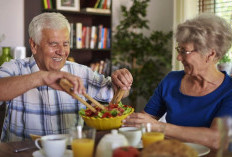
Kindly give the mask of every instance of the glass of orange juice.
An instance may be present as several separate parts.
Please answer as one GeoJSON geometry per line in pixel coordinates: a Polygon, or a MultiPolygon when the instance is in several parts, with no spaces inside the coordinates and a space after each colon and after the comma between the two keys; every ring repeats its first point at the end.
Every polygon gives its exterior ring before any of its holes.
{"type": "Polygon", "coordinates": [[[91,157],[93,156],[94,148],[95,137],[96,133],[96,129],[88,127],[76,126],[76,128],[71,129],[70,132],[70,136],[71,146],[73,153],[73,157],[91,157]]]}
{"type": "Polygon", "coordinates": [[[162,131],[152,131],[152,127],[151,123],[147,123],[146,126],[142,126],[142,140],[143,146],[144,148],[151,144],[152,143],[159,141],[164,140],[164,132],[162,131]]]}

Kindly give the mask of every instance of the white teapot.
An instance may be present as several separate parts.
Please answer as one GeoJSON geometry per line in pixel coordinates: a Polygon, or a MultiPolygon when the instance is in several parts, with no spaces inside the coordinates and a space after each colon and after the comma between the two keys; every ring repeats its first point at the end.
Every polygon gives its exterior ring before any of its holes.
{"type": "Polygon", "coordinates": [[[117,130],[112,130],[110,134],[108,134],[104,135],[102,139],[100,141],[97,147],[96,153],[96,157],[112,157],[113,153],[113,150],[119,147],[124,146],[128,146],[128,142],[125,136],[121,134],[119,134],[117,130]]]}

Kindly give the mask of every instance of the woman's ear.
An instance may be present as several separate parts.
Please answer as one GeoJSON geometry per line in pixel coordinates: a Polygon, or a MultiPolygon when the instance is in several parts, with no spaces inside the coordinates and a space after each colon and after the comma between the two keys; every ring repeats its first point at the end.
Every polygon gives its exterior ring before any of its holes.
{"type": "Polygon", "coordinates": [[[210,62],[214,62],[216,58],[216,52],[213,48],[208,54],[207,52],[206,63],[210,62]]]}
{"type": "Polygon", "coordinates": [[[33,55],[35,55],[37,51],[37,45],[33,40],[31,37],[29,40],[29,42],[31,49],[33,55]]]}

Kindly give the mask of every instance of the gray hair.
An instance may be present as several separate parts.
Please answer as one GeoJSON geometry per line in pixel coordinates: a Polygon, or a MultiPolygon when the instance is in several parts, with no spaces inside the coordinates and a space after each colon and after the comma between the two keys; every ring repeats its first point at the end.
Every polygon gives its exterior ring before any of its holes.
{"type": "Polygon", "coordinates": [[[42,30],[45,29],[61,29],[66,27],[70,34],[70,25],[67,19],[62,14],[58,13],[43,13],[39,15],[35,17],[34,17],[29,25],[29,37],[37,44],[39,44],[42,38],[42,30]]]}
{"type": "Polygon", "coordinates": [[[216,52],[216,56],[218,60],[222,58],[226,52],[230,49],[232,41],[232,33],[231,26],[222,18],[213,14],[202,14],[190,20],[185,21],[184,23],[178,25],[176,35],[176,41],[179,43],[190,43],[192,42],[194,44],[194,48],[199,52],[203,54],[207,53],[210,49],[214,49],[216,52]]]}

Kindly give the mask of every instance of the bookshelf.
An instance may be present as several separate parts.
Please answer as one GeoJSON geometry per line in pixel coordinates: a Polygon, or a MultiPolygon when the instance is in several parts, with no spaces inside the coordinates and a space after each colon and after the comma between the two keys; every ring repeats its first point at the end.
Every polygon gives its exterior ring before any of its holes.
{"type": "MultiPolygon", "coordinates": [[[[62,14],[67,18],[69,22],[76,26],[77,23],[81,23],[82,27],[82,32],[84,27],[88,27],[91,29],[94,25],[96,28],[96,34],[97,36],[95,40],[96,40],[95,46],[90,47],[90,46],[79,47],[76,43],[72,41],[71,46],[70,53],[69,57],[70,57],[75,60],[75,62],[89,66],[94,64],[94,63],[98,64],[102,61],[106,61],[108,65],[107,66],[111,67],[110,63],[111,55],[111,40],[112,20],[112,16],[111,9],[100,9],[98,12],[98,9],[94,8],[94,6],[98,0],[78,0],[80,9],[77,11],[67,10],[63,9],[61,10],[56,8],[58,0],[49,0],[52,4],[53,8],[47,9],[45,9],[44,4],[44,0],[40,0],[39,4],[37,3],[37,7],[39,6],[41,10],[36,9],[36,4],[30,2],[30,0],[24,0],[28,2],[26,2],[25,1],[25,16],[29,16],[30,12],[26,10],[30,8],[31,11],[33,8],[33,12],[38,12],[34,14],[36,15],[39,14],[43,12],[58,12],[62,14]],[[104,36],[109,41],[105,42],[105,46],[99,46],[99,37],[98,33],[99,33],[98,29],[100,25],[104,28],[109,32],[111,32],[104,36]],[[26,3],[31,3],[31,5],[27,4],[26,3]]],[[[29,21],[30,20],[26,21],[25,26],[28,28],[29,21]]],[[[73,39],[78,37],[75,31],[74,33],[77,36],[72,35],[73,39]]],[[[109,71],[106,75],[110,75],[109,71]]],[[[29,17],[24,18],[27,20],[28,18],[29,17]]],[[[31,17],[33,16],[30,17],[31,19],[35,16],[31,17]]]]}

